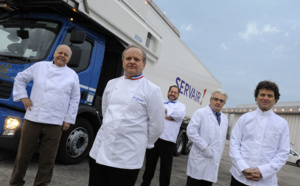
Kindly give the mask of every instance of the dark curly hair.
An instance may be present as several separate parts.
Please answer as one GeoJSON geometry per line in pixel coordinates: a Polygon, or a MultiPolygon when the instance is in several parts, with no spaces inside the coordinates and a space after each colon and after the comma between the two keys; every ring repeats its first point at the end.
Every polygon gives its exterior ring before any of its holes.
{"type": "Polygon", "coordinates": [[[260,90],[262,89],[273,90],[274,92],[274,94],[276,102],[277,104],[277,100],[278,102],[280,96],[279,89],[276,83],[269,81],[266,80],[264,81],[259,82],[256,88],[254,94],[256,99],[258,95],[260,90]]]}

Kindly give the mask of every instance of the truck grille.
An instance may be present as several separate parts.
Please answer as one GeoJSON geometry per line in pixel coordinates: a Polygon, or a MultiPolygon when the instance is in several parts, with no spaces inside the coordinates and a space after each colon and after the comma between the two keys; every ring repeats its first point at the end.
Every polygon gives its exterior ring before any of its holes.
{"type": "Polygon", "coordinates": [[[1,80],[0,81],[0,98],[8,99],[9,98],[12,91],[13,85],[13,83],[12,82],[8,82],[1,80]]]}

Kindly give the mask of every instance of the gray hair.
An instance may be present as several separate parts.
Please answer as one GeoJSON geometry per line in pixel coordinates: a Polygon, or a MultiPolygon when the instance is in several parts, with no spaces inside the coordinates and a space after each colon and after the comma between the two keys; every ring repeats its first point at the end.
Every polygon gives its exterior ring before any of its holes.
{"type": "Polygon", "coordinates": [[[68,48],[70,52],[70,59],[72,55],[72,50],[71,49],[68,45],[62,44],[58,46],[57,47],[55,50],[56,51],[61,47],[63,46],[68,48]]]}
{"type": "Polygon", "coordinates": [[[211,95],[212,98],[216,92],[217,93],[218,93],[225,96],[225,101],[227,101],[228,97],[227,93],[223,90],[221,89],[217,89],[213,91],[211,95]]]}
{"type": "Polygon", "coordinates": [[[136,48],[140,50],[141,50],[141,51],[143,55],[143,63],[147,62],[146,61],[146,57],[147,59],[146,53],[141,47],[131,44],[130,45],[129,44],[123,52],[122,55],[122,61],[124,59],[124,55],[127,50],[131,48],[136,48]]]}

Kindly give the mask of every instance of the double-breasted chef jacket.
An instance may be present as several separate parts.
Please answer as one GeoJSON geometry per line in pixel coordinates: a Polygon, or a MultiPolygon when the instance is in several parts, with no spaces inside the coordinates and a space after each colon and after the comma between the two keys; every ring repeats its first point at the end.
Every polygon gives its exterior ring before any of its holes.
{"type": "Polygon", "coordinates": [[[30,97],[33,104],[31,111],[27,110],[25,114],[25,119],[35,122],[48,124],[61,125],[65,122],[72,124],[74,124],[76,119],[80,97],[80,88],[78,76],[76,72],[67,66],[61,67],[56,66],[53,61],[43,61],[35,64],[23,71],[18,73],[14,82],[13,97],[14,101],[20,101],[20,99],[29,97],[26,90],[26,84],[33,80],[33,85],[30,97]]]}
{"type": "Polygon", "coordinates": [[[186,106],[182,103],[176,100],[177,101],[173,101],[165,100],[164,105],[167,110],[166,116],[171,117],[175,120],[173,121],[171,121],[166,119],[164,120],[165,126],[164,132],[160,135],[160,138],[166,141],[176,143],[177,138],[180,127],[184,118],[186,114],[185,110],[186,108],[186,106]]]}
{"type": "Polygon", "coordinates": [[[144,77],[136,80],[127,79],[123,76],[109,81],[105,89],[102,100],[103,123],[98,132],[92,148],[89,155],[99,164],[112,167],[126,169],[139,169],[142,167],[145,154],[146,148],[153,148],[155,143],[159,136],[163,132],[164,126],[164,108],[162,94],[160,88],[148,80],[144,77]]]}

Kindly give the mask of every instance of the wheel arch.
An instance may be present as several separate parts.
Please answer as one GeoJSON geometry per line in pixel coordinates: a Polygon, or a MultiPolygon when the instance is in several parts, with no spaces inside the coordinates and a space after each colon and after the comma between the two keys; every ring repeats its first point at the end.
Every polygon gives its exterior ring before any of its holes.
{"type": "Polygon", "coordinates": [[[92,127],[94,131],[94,138],[96,134],[101,125],[102,122],[100,114],[95,108],[95,107],[84,105],[80,105],[78,111],[77,118],[83,118],[89,121],[92,126],[92,127]]]}
{"type": "Polygon", "coordinates": [[[300,166],[300,160],[299,158],[296,162],[296,164],[299,168],[300,166]]]}

